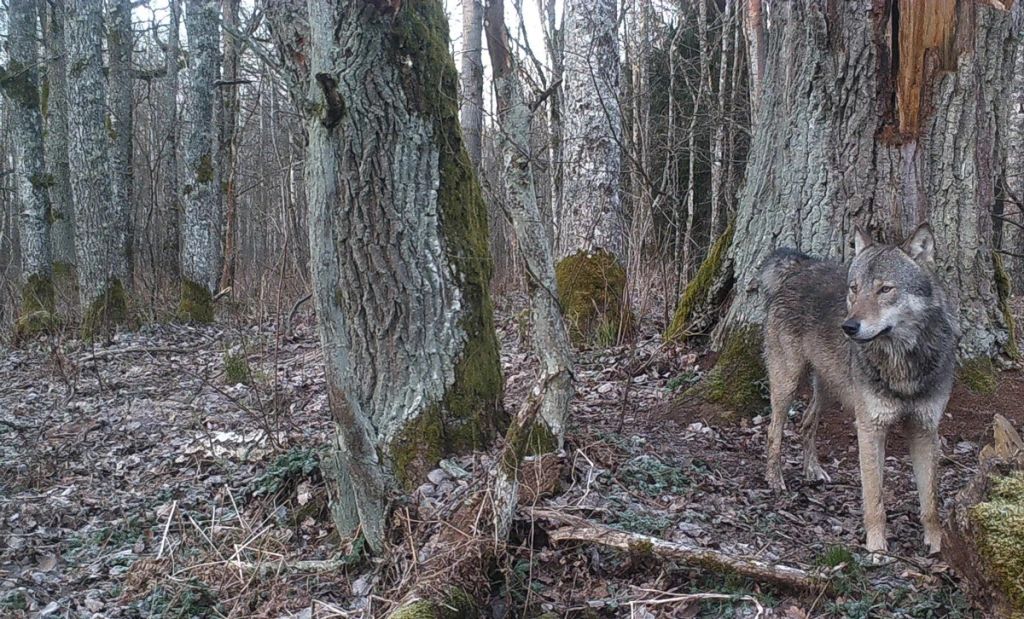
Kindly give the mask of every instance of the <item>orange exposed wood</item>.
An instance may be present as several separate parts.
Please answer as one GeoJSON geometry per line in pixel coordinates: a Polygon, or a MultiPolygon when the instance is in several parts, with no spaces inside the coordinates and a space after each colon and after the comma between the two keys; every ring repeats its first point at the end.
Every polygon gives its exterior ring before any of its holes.
{"type": "Polygon", "coordinates": [[[899,11],[898,31],[899,61],[897,80],[897,103],[900,133],[906,135],[915,135],[919,128],[922,106],[922,94],[925,86],[936,70],[942,71],[955,69],[957,52],[955,48],[957,17],[957,0],[897,0],[899,11]]]}

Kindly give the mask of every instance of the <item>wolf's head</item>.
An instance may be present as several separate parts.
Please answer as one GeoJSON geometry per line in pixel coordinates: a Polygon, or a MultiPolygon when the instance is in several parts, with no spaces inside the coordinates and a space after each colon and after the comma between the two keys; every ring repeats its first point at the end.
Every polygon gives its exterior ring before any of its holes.
{"type": "Polygon", "coordinates": [[[858,343],[865,343],[881,337],[909,334],[927,318],[927,311],[935,306],[933,295],[937,294],[933,281],[932,268],[934,264],[934,236],[928,223],[921,223],[905,242],[897,246],[879,243],[858,226],[855,231],[855,256],[848,271],[847,316],[841,327],[847,336],[858,343]]]}

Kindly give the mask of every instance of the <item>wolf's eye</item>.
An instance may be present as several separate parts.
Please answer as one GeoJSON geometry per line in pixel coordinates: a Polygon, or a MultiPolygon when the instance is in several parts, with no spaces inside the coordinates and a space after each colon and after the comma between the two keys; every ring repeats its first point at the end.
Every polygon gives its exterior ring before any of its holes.
{"type": "Polygon", "coordinates": [[[885,294],[890,292],[893,291],[894,287],[892,286],[887,285],[879,288],[878,291],[879,294],[885,294]]]}
{"type": "Polygon", "coordinates": [[[856,294],[858,289],[858,288],[857,284],[853,283],[854,284],[850,284],[849,289],[851,293],[856,294]]]}

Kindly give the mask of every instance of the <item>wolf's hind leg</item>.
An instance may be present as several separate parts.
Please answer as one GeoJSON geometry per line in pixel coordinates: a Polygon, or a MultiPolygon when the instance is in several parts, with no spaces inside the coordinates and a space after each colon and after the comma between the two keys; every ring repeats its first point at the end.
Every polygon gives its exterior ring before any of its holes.
{"type": "Polygon", "coordinates": [[[782,472],[782,447],[783,433],[787,418],[788,411],[793,401],[803,373],[803,367],[792,359],[787,359],[783,354],[768,350],[768,368],[772,414],[767,439],[767,461],[766,480],[772,490],[785,490],[785,484],[782,472]]]}
{"type": "Polygon", "coordinates": [[[920,502],[920,515],[924,531],[924,540],[931,554],[938,553],[941,549],[942,530],[937,507],[936,473],[939,451],[939,440],[937,428],[929,428],[918,422],[911,422],[909,429],[909,445],[914,474],[920,502]]]}
{"type": "Polygon", "coordinates": [[[820,481],[831,483],[831,478],[821,467],[818,458],[816,443],[816,432],[822,410],[829,401],[825,386],[816,373],[812,372],[811,378],[812,390],[812,396],[809,404],[802,418],[800,427],[802,440],[804,464],[803,468],[805,479],[815,482],[820,481]]]}

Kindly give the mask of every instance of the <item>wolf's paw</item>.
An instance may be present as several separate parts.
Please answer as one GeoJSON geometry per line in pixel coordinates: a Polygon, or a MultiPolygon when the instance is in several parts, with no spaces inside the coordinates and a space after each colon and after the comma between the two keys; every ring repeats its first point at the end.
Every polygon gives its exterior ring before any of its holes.
{"type": "Polygon", "coordinates": [[[884,551],[878,551],[870,552],[867,556],[867,564],[874,566],[884,566],[893,563],[895,559],[884,551]]]}
{"type": "Polygon", "coordinates": [[[806,480],[812,482],[832,483],[831,478],[820,465],[816,459],[811,461],[805,461],[804,466],[804,475],[806,480]]]}
{"type": "Polygon", "coordinates": [[[781,466],[769,466],[766,475],[766,480],[770,489],[774,491],[786,491],[786,485],[782,474],[782,470],[781,466]]]}
{"type": "Polygon", "coordinates": [[[942,534],[940,529],[937,531],[926,531],[924,538],[925,545],[927,546],[929,555],[938,555],[941,551],[942,534]]]}

